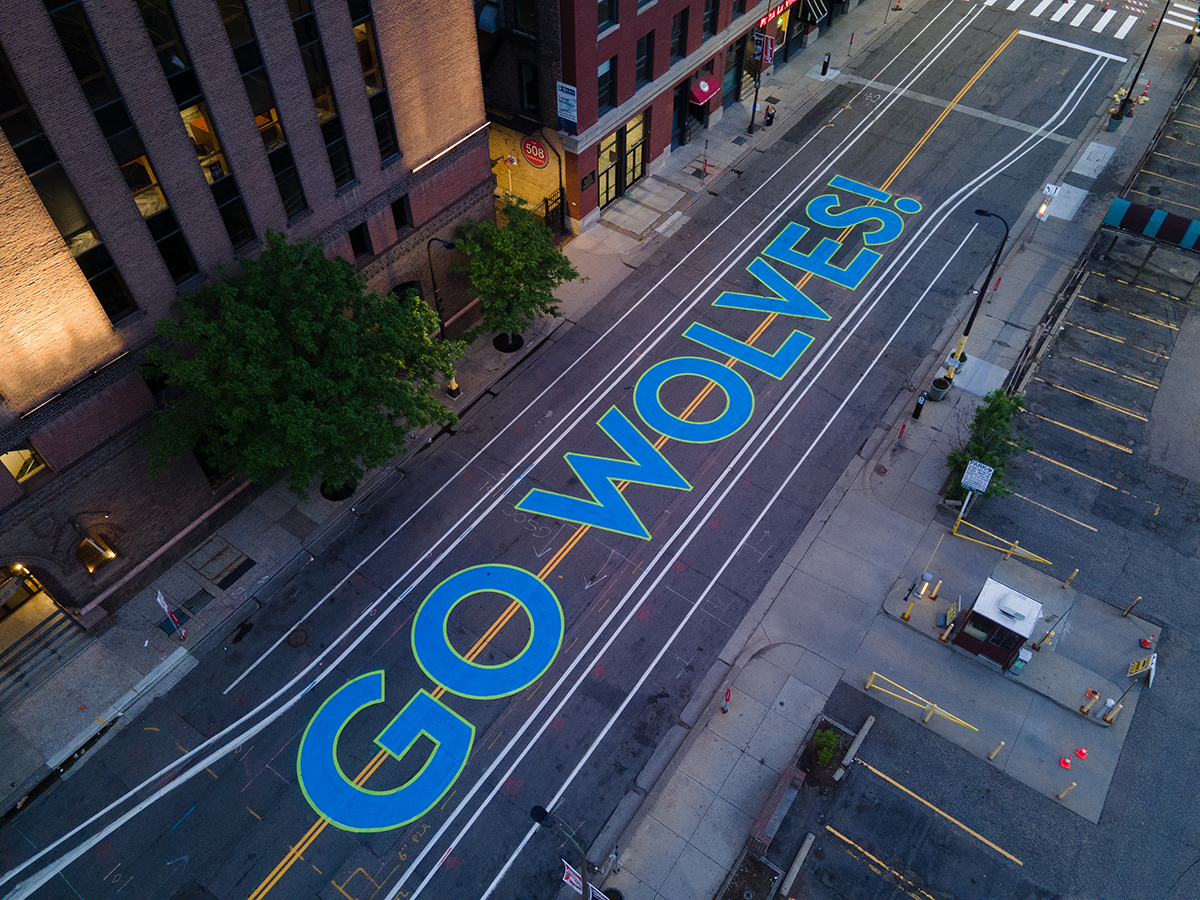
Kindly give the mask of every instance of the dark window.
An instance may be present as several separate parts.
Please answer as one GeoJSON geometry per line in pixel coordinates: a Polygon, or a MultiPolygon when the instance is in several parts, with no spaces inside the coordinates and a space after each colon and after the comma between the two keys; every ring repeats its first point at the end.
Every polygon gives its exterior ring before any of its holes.
{"type": "Polygon", "coordinates": [[[51,12],[51,21],[78,78],[111,151],[173,279],[179,284],[197,274],[197,267],[154,171],[138,133],[129,116],[123,99],[117,91],[106,62],[97,45],[89,23],[79,0],[63,4],[53,3],[59,7],[51,12]]]}
{"type": "Polygon", "coordinates": [[[638,88],[654,80],[654,62],[653,58],[654,50],[654,32],[650,31],[637,41],[636,72],[636,81],[638,88]]]}
{"type": "Polygon", "coordinates": [[[617,0],[598,0],[598,27],[601,32],[608,28],[617,24],[617,0]]]}
{"type": "Polygon", "coordinates": [[[373,255],[373,249],[367,224],[364,222],[350,229],[348,233],[353,253],[356,261],[361,261],[373,255]]]}
{"type": "Polygon", "coordinates": [[[287,0],[296,37],[318,119],[320,123],[336,187],[341,188],[354,179],[354,175],[333,93],[331,80],[310,0],[287,0]]]}
{"type": "Polygon", "coordinates": [[[403,230],[412,226],[412,216],[408,196],[404,195],[391,204],[391,208],[396,228],[398,232],[403,230]]]}
{"type": "Polygon", "coordinates": [[[599,65],[598,70],[598,88],[599,111],[600,115],[616,107],[616,56],[599,65]]]}
{"type": "Polygon", "coordinates": [[[672,22],[671,55],[672,62],[687,56],[687,43],[688,9],[685,9],[674,15],[672,22]]]}
{"type": "Polygon", "coordinates": [[[370,7],[368,0],[350,0],[351,11],[357,48],[375,128],[377,142],[382,160],[387,160],[398,155],[399,151],[394,122],[380,60],[380,55],[370,7]]]}
{"type": "Polygon", "coordinates": [[[717,21],[718,9],[717,0],[705,0],[703,23],[704,38],[715,36],[717,29],[717,21]]]}
{"type": "Polygon", "coordinates": [[[518,66],[519,98],[520,109],[525,114],[536,117],[539,113],[539,90],[537,69],[532,63],[525,61],[519,61],[518,66]]]}
{"type": "Polygon", "coordinates": [[[746,10],[746,0],[734,0],[733,4],[732,15],[735,18],[745,14],[746,10]]]}
{"type": "Polygon", "coordinates": [[[286,214],[289,219],[304,211],[307,205],[282,124],[279,119],[273,92],[265,71],[254,32],[242,0],[216,0],[240,72],[263,143],[268,156],[286,214]]]}
{"type": "Polygon", "coordinates": [[[515,0],[515,28],[531,31],[536,31],[537,23],[534,0],[515,0]]]}

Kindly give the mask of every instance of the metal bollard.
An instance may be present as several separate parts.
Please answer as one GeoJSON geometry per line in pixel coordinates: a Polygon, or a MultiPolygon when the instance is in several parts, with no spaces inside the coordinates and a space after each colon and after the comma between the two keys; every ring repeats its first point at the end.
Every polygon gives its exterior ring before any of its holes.
{"type": "Polygon", "coordinates": [[[830,54],[826,53],[824,56],[821,75],[823,77],[827,75],[829,67],[830,61],[830,54]]]}
{"type": "Polygon", "coordinates": [[[992,761],[1005,745],[1005,741],[1001,741],[997,747],[992,752],[987,758],[992,761]]]}
{"type": "Polygon", "coordinates": [[[914,419],[919,419],[927,400],[928,392],[923,390],[917,398],[915,406],[911,416],[914,419]]]}
{"type": "Polygon", "coordinates": [[[1077,576],[1079,570],[1077,567],[1070,576],[1063,582],[1062,587],[1064,589],[1068,588],[1073,579],[1077,576]]]}
{"type": "Polygon", "coordinates": [[[1061,800],[1072,790],[1076,787],[1077,782],[1072,782],[1070,785],[1057,795],[1057,799],[1061,800]]]}
{"type": "Polygon", "coordinates": [[[1142,598],[1139,594],[1135,599],[1132,604],[1124,610],[1121,617],[1127,617],[1132,610],[1136,607],[1142,598]]]}
{"type": "Polygon", "coordinates": [[[938,592],[942,584],[942,580],[938,580],[932,591],[929,596],[930,601],[936,601],[938,597],[938,592]]]}

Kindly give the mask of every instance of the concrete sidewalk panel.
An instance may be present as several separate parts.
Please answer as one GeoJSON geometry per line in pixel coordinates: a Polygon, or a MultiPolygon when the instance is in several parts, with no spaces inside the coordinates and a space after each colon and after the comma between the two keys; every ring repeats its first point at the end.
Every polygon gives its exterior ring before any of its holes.
{"type": "Polygon", "coordinates": [[[764,718],[767,708],[765,704],[760,703],[742,691],[736,683],[732,688],[728,713],[714,712],[706,724],[706,728],[721,737],[739,750],[743,750],[748,744],[764,718]]]}
{"type": "MultiPolygon", "coordinates": [[[[753,817],[718,795],[689,841],[690,845],[727,870],[733,866],[753,823],[753,817]]],[[[679,861],[685,862],[687,853],[679,861]]],[[[699,895],[686,896],[712,896],[711,894],[699,895]]]]}
{"type": "MultiPolygon", "coordinates": [[[[633,876],[652,890],[657,892],[678,861],[686,845],[686,841],[652,815],[646,818],[637,830],[632,841],[623,850],[620,862],[622,876],[633,876]]],[[[619,884],[621,878],[613,878],[612,883],[619,884]]]]}
{"type": "Polygon", "coordinates": [[[654,808],[654,818],[684,839],[689,839],[713,801],[716,793],[689,776],[680,774],[672,778],[660,795],[654,808]]]}
{"type": "MultiPolygon", "coordinates": [[[[924,532],[924,525],[875,501],[868,490],[858,486],[846,494],[820,535],[826,542],[839,546],[852,555],[882,569],[898,570],[906,562],[924,532]]],[[[809,563],[807,556],[802,568],[809,563]]]]}
{"type": "Polygon", "coordinates": [[[778,772],[748,754],[743,754],[736,763],[721,792],[722,797],[751,817],[756,816],[778,778],[778,772]]]}
{"type": "MultiPolygon", "coordinates": [[[[808,722],[793,720],[791,716],[769,709],[760,727],[746,748],[746,754],[760,761],[778,773],[796,761],[797,752],[804,739],[808,726],[823,706],[825,697],[814,692],[812,696],[820,698],[820,706],[812,703],[807,704],[808,722]]],[[[797,718],[803,719],[805,714],[798,713],[797,718]]],[[[812,692],[807,686],[795,683],[812,692]]]]}
{"type": "Polygon", "coordinates": [[[801,682],[810,686],[820,693],[829,696],[837,684],[842,678],[844,669],[834,664],[815,651],[806,651],[793,668],[791,674],[801,682]]]}
{"type": "Polygon", "coordinates": [[[736,684],[738,689],[767,708],[771,705],[789,677],[787,671],[771,663],[761,656],[756,656],[739,673],[736,684]]]}
{"type": "Polygon", "coordinates": [[[678,772],[688,776],[705,787],[715,792],[719,791],[743,751],[708,728],[704,728],[694,743],[688,750],[678,768],[678,772]]]}
{"type": "Polygon", "coordinates": [[[715,896],[727,874],[727,870],[695,847],[689,845],[685,847],[679,859],[660,889],[663,896],[667,898],[707,898],[715,896]]]}
{"type": "Polygon", "coordinates": [[[881,567],[819,537],[814,543],[801,566],[802,570],[818,578],[826,584],[835,585],[855,598],[866,603],[878,603],[894,582],[894,570],[881,567]]]}
{"type": "Polygon", "coordinates": [[[779,694],[777,705],[772,710],[793,723],[805,732],[819,714],[827,699],[826,695],[793,677],[789,677],[788,681],[779,694]]]}

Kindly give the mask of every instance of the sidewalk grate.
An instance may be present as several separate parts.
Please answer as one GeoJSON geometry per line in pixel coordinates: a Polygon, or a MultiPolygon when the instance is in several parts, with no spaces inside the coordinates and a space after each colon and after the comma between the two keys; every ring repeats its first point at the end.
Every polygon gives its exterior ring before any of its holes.
{"type": "Polygon", "coordinates": [[[87,648],[95,639],[73,619],[57,609],[18,641],[0,654],[0,716],[7,713],[87,648]]]}
{"type": "Polygon", "coordinates": [[[227,590],[235,584],[238,580],[252,569],[257,564],[254,559],[248,557],[218,582],[217,585],[221,590],[227,590]]]}
{"type": "Polygon", "coordinates": [[[189,615],[193,616],[215,598],[206,590],[202,589],[181,605],[181,609],[186,610],[189,615]]]}

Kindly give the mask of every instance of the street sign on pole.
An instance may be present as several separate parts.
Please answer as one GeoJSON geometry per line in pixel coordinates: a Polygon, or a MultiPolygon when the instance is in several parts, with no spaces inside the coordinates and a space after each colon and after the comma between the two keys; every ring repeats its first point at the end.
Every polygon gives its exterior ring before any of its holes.
{"type": "Polygon", "coordinates": [[[961,480],[962,487],[967,490],[982,493],[986,493],[995,469],[976,460],[971,460],[961,480]]]}
{"type": "MultiPolygon", "coordinates": [[[[582,879],[579,871],[563,860],[565,869],[563,879],[564,882],[571,885],[578,894],[582,895],[582,879]]],[[[592,900],[609,900],[597,888],[595,885],[589,884],[592,900]]]]}

